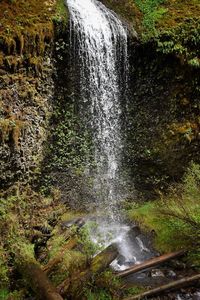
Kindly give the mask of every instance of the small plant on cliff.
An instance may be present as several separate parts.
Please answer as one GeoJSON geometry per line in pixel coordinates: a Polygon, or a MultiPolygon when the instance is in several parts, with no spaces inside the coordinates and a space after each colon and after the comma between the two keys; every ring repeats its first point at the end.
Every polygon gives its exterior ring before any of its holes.
{"type": "Polygon", "coordinates": [[[155,32],[155,27],[156,21],[158,21],[162,16],[164,14],[167,12],[167,9],[158,6],[165,2],[165,0],[135,0],[136,3],[139,8],[143,14],[143,25],[148,34],[151,34],[155,32]]]}
{"type": "Polygon", "coordinates": [[[182,60],[188,62],[189,65],[196,68],[200,68],[200,62],[198,58],[200,53],[199,49],[200,39],[200,27],[199,20],[194,18],[187,18],[184,23],[180,25],[162,32],[155,37],[155,41],[157,42],[157,51],[166,54],[174,54],[182,60]]]}
{"type": "Polygon", "coordinates": [[[65,170],[71,168],[80,169],[92,162],[92,158],[91,154],[92,150],[92,144],[90,134],[84,127],[81,120],[74,114],[74,110],[73,105],[69,106],[65,108],[60,108],[55,112],[54,117],[57,123],[54,127],[52,141],[51,151],[50,156],[52,156],[50,166],[58,169],[65,170]]]}
{"type": "Polygon", "coordinates": [[[56,13],[53,17],[52,19],[55,24],[59,25],[58,27],[58,29],[60,29],[59,27],[62,27],[62,29],[65,29],[67,25],[68,17],[68,13],[67,9],[65,5],[65,1],[63,0],[57,0],[56,3],[56,13]]]}

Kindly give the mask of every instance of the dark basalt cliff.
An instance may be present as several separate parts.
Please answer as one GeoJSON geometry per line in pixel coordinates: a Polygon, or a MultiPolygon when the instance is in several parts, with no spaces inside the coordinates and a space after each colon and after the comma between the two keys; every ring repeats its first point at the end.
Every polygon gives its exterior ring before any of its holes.
{"type": "MultiPolygon", "coordinates": [[[[1,159],[0,168],[1,189],[17,181],[29,182],[34,179],[41,176],[41,171],[46,174],[45,185],[52,183],[59,186],[64,185],[59,179],[64,170],[74,170],[79,179],[84,166],[84,157],[90,155],[91,151],[90,133],[86,132],[78,117],[78,103],[72,93],[72,84],[76,79],[71,73],[69,63],[69,53],[68,32],[66,28],[67,16],[62,1],[41,1],[41,5],[32,0],[29,4],[6,1],[0,3],[1,10],[0,53],[0,152],[1,159]],[[48,177],[49,173],[54,173],[54,180],[48,177]],[[29,11],[30,16],[26,18],[29,11]]],[[[153,29],[145,29],[145,15],[137,1],[117,1],[105,0],[104,3],[114,10],[128,23],[130,28],[134,26],[140,35],[138,41],[130,41],[129,49],[130,61],[130,92],[126,109],[126,126],[124,134],[126,141],[125,155],[137,190],[146,195],[152,195],[156,189],[166,188],[169,183],[180,179],[191,160],[199,162],[198,152],[200,138],[199,129],[200,125],[199,116],[199,93],[200,89],[199,74],[199,17],[197,7],[193,4],[186,8],[186,4],[177,2],[176,6],[168,1],[165,7],[171,15],[171,19],[166,19],[167,29],[163,20],[166,16],[153,23],[153,29]],[[178,11],[182,13],[182,19],[177,20],[176,15],[178,11]],[[195,10],[194,17],[189,13],[195,10]]]]}
{"type": "Polygon", "coordinates": [[[200,130],[199,115],[199,87],[200,83],[199,70],[192,67],[186,64],[181,63],[179,58],[172,54],[167,54],[158,53],[156,47],[153,43],[143,45],[139,44],[134,46],[130,52],[131,56],[131,76],[130,80],[131,94],[128,104],[128,116],[129,122],[127,128],[127,148],[128,160],[132,167],[132,175],[135,179],[135,187],[148,195],[149,191],[155,192],[156,189],[164,189],[171,183],[179,181],[191,161],[199,163],[200,130]]]}

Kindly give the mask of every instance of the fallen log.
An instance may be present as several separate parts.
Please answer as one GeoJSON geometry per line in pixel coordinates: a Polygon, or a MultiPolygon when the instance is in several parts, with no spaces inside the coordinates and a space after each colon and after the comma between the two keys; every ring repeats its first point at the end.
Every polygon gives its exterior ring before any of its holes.
{"type": "Polygon", "coordinates": [[[42,270],[47,274],[45,275],[49,275],[54,267],[58,264],[63,260],[63,256],[66,250],[71,250],[77,245],[77,241],[76,239],[72,239],[66,243],[62,248],[58,255],[56,257],[49,261],[47,265],[43,266],[42,270]]]}
{"type": "Polygon", "coordinates": [[[89,267],[85,270],[81,272],[77,272],[69,277],[71,278],[68,278],[60,284],[57,288],[58,293],[60,293],[64,298],[67,294],[72,296],[74,300],[77,299],[81,299],[81,294],[83,290],[84,285],[87,283],[96,276],[105,270],[116,257],[117,257],[118,253],[117,247],[115,245],[111,245],[107,247],[107,248],[97,255],[92,259],[89,267]]]}
{"type": "Polygon", "coordinates": [[[21,262],[20,266],[19,267],[20,272],[25,280],[27,281],[29,286],[34,290],[38,297],[37,299],[46,300],[64,300],[61,296],[50,282],[47,277],[42,270],[40,266],[37,262],[32,260],[31,262],[25,261],[21,262]]]}
{"type": "Polygon", "coordinates": [[[14,239],[14,243],[11,246],[11,250],[15,255],[14,259],[15,261],[15,265],[18,271],[22,276],[26,284],[36,293],[37,299],[46,300],[63,300],[63,299],[56,289],[51,283],[44,272],[43,272],[39,263],[35,260],[33,248],[31,244],[27,243],[27,240],[19,237],[16,243],[14,239]]]}
{"type": "Polygon", "coordinates": [[[171,259],[181,256],[185,254],[185,251],[178,251],[174,252],[162,255],[163,256],[156,257],[152,259],[146,261],[138,265],[134,265],[128,269],[124,271],[119,272],[116,276],[121,278],[131,274],[133,274],[140,271],[144,270],[148,268],[153,267],[160,264],[165,262],[171,259]]]}
{"type": "Polygon", "coordinates": [[[122,300],[139,300],[146,299],[146,297],[158,295],[162,293],[162,294],[169,291],[170,290],[176,290],[184,287],[189,286],[195,282],[200,280],[200,274],[196,274],[198,275],[195,275],[177,280],[161,286],[145,292],[131,297],[125,298],[122,300]]]}

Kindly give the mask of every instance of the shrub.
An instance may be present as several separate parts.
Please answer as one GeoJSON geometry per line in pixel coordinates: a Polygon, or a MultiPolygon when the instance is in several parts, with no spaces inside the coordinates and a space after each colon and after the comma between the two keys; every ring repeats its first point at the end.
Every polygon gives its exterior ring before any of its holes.
{"type": "Polygon", "coordinates": [[[190,251],[188,257],[190,262],[200,267],[200,205],[199,201],[200,197],[200,165],[192,163],[185,176],[181,185],[176,186],[172,188],[170,194],[167,196],[162,196],[161,199],[154,202],[149,202],[140,207],[129,211],[129,216],[140,223],[143,229],[155,232],[155,246],[161,251],[166,252],[181,249],[186,249],[190,251]]]}

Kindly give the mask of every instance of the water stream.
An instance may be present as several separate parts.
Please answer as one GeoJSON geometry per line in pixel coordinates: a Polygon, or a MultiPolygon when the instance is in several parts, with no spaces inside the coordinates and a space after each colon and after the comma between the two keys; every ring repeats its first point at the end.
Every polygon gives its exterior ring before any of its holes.
{"type": "Polygon", "coordinates": [[[87,115],[87,121],[93,133],[94,153],[96,167],[94,174],[93,188],[95,195],[95,206],[99,216],[96,220],[98,227],[91,231],[91,237],[95,243],[101,243],[105,246],[112,242],[117,242],[121,255],[126,258],[125,262],[136,262],[142,260],[144,251],[146,257],[148,250],[139,237],[136,239],[130,239],[130,227],[122,222],[117,203],[124,197],[119,188],[122,181],[125,185],[125,179],[122,175],[121,165],[123,146],[123,140],[121,127],[122,113],[122,103],[126,95],[128,75],[128,59],[127,42],[128,34],[126,28],[113,12],[106,8],[101,2],[94,0],[67,0],[70,16],[71,48],[74,53],[75,60],[79,62],[80,99],[83,104],[83,117],[87,115]],[[102,214],[107,216],[102,219],[102,214]]]}

